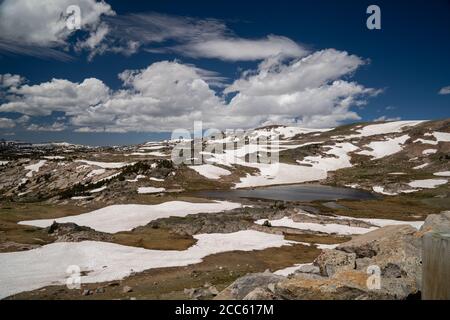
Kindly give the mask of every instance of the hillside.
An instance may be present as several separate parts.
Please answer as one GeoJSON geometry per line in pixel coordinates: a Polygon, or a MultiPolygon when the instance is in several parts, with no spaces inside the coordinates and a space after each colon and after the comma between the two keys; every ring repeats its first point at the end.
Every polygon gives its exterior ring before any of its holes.
{"type": "Polygon", "coordinates": [[[362,246],[366,246],[373,232],[380,235],[380,262],[393,280],[383,293],[373,295],[358,286],[358,294],[345,296],[335,293],[340,298],[387,298],[404,299],[421,291],[413,284],[420,270],[419,245],[405,251],[412,264],[401,265],[398,254],[387,249],[420,239],[424,226],[435,227],[433,215],[450,209],[449,192],[450,120],[436,121],[402,121],[353,124],[335,128],[317,130],[282,126],[269,126],[238,133],[193,140],[168,140],[123,147],[88,147],[64,143],[33,145],[5,144],[0,159],[0,262],[2,287],[0,298],[72,298],[77,299],[148,298],[210,299],[214,297],[230,298],[230,285],[239,287],[239,300],[251,292],[241,288],[241,277],[256,273],[257,281],[280,283],[278,290],[267,292],[260,288],[252,295],[258,298],[337,298],[320,293],[302,292],[306,280],[294,275],[300,271],[331,286],[345,278],[336,278],[322,270],[328,263],[344,260],[359,266],[354,271],[361,278],[369,257],[351,256],[362,246]],[[79,291],[64,287],[68,265],[80,265],[83,285],[79,291]],[[174,154],[180,154],[185,163],[175,162],[174,154]],[[284,192],[289,192],[289,201],[279,196],[284,192]],[[251,196],[238,197],[241,191],[247,192],[251,196]],[[392,264],[404,271],[391,271],[392,264]],[[273,186],[293,184],[282,189],[273,186]],[[272,272],[260,275],[266,268],[272,272]]]}

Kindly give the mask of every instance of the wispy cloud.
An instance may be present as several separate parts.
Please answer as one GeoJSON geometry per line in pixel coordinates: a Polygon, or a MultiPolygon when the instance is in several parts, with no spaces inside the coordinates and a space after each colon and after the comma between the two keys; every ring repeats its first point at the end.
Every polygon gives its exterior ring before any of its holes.
{"type": "Polygon", "coordinates": [[[439,92],[440,95],[445,95],[450,94],[450,86],[446,86],[446,87],[441,88],[439,92]]]}
{"type": "Polygon", "coordinates": [[[67,61],[72,59],[72,54],[87,52],[91,61],[95,56],[111,53],[130,55],[141,50],[154,53],[169,53],[196,58],[211,58],[229,61],[243,61],[262,60],[273,56],[294,57],[303,57],[309,52],[305,47],[286,37],[275,35],[268,35],[262,38],[252,39],[239,37],[221,20],[209,18],[199,18],[169,15],[153,12],[135,14],[117,15],[106,2],[93,0],[42,0],[38,2],[30,0],[6,0],[0,3],[0,52],[8,54],[17,54],[28,55],[46,59],[54,59],[67,61]],[[81,18],[81,32],[67,29],[65,9],[70,5],[79,5],[83,14],[81,18]]]}

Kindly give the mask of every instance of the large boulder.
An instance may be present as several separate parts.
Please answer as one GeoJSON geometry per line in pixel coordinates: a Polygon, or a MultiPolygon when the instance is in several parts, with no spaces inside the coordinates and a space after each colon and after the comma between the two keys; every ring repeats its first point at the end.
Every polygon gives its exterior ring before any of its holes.
{"type": "Polygon", "coordinates": [[[449,232],[450,230],[450,211],[446,211],[439,214],[434,214],[428,215],[428,216],[425,221],[420,230],[422,233],[431,231],[438,232],[449,232]]]}
{"type": "MultiPolygon", "coordinates": [[[[235,281],[216,296],[215,299],[220,300],[240,300],[247,296],[250,292],[259,287],[265,289],[271,284],[275,284],[287,278],[273,274],[269,272],[265,272],[263,273],[259,273],[249,274],[240,278],[235,281]]],[[[252,297],[248,297],[249,300],[252,297]]]]}
{"type": "Polygon", "coordinates": [[[325,249],[317,258],[314,263],[315,265],[319,267],[321,275],[330,277],[334,275],[337,270],[350,270],[355,269],[356,259],[356,253],[347,253],[342,251],[336,250],[325,249]]]}
{"type": "Polygon", "coordinates": [[[269,288],[259,287],[253,290],[246,295],[243,299],[244,300],[279,300],[280,298],[273,293],[269,288]]]}
{"type": "Polygon", "coordinates": [[[394,297],[380,291],[372,291],[367,289],[367,284],[368,274],[359,270],[339,270],[331,277],[320,277],[313,278],[301,273],[293,277],[278,283],[275,288],[275,293],[280,299],[308,300],[312,299],[317,300],[338,300],[361,299],[393,299],[394,297]]]}

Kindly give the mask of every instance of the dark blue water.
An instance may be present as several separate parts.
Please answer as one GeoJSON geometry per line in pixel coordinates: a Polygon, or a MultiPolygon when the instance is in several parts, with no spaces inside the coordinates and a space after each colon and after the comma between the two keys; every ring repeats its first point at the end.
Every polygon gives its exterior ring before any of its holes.
{"type": "Polygon", "coordinates": [[[369,192],[355,189],[338,187],[326,186],[318,184],[300,184],[296,185],[273,186],[250,189],[222,190],[202,191],[194,193],[198,196],[221,199],[230,199],[249,198],[273,200],[292,201],[336,200],[341,199],[348,199],[365,200],[378,198],[377,196],[369,192]]]}

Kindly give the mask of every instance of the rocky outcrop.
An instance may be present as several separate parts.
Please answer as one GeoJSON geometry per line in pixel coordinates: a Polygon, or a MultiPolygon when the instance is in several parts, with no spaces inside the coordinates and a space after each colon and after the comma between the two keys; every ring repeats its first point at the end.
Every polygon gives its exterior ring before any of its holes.
{"type": "Polygon", "coordinates": [[[19,243],[12,241],[6,241],[8,242],[1,243],[0,246],[0,252],[7,252],[24,251],[31,250],[40,247],[40,245],[34,244],[25,244],[19,243]]]}
{"type": "Polygon", "coordinates": [[[449,232],[450,230],[450,211],[446,211],[440,214],[432,214],[427,217],[425,221],[420,230],[422,232],[434,231],[435,232],[449,232]]]}
{"type": "Polygon", "coordinates": [[[300,299],[307,298],[310,293],[317,299],[404,299],[419,292],[421,281],[421,245],[420,236],[415,228],[407,225],[397,225],[384,227],[360,236],[340,245],[335,250],[324,250],[314,263],[320,267],[322,279],[311,279],[300,274],[277,285],[278,294],[286,298],[293,298],[300,299]]]}
{"type": "Polygon", "coordinates": [[[46,228],[49,235],[56,237],[56,242],[78,242],[87,240],[96,241],[112,241],[113,237],[110,234],[97,231],[88,227],[83,226],[79,226],[74,223],[58,223],[55,221],[52,225],[46,228]]]}
{"type": "Polygon", "coordinates": [[[323,250],[310,267],[299,270],[287,278],[271,278],[269,273],[247,275],[237,280],[216,297],[222,299],[284,299],[397,299],[417,298],[420,294],[421,288],[422,263],[421,256],[422,236],[426,231],[450,231],[450,213],[446,212],[440,215],[430,215],[420,231],[408,225],[397,225],[387,226],[356,237],[349,241],[341,244],[334,249],[323,250]]]}
{"type": "Polygon", "coordinates": [[[259,273],[249,274],[245,276],[238,279],[226,288],[215,297],[215,299],[220,300],[240,300],[246,297],[250,300],[254,295],[262,294],[262,292],[270,287],[274,287],[273,285],[281,281],[286,279],[285,277],[273,274],[269,272],[265,272],[263,273],[259,273]],[[257,288],[261,288],[256,293],[253,291],[257,288]],[[249,294],[252,292],[251,296],[249,294]]]}
{"type": "Polygon", "coordinates": [[[315,263],[319,268],[320,272],[322,275],[331,277],[335,274],[337,270],[350,270],[355,269],[356,259],[356,253],[347,253],[342,251],[336,250],[325,249],[316,260],[315,263]]]}

